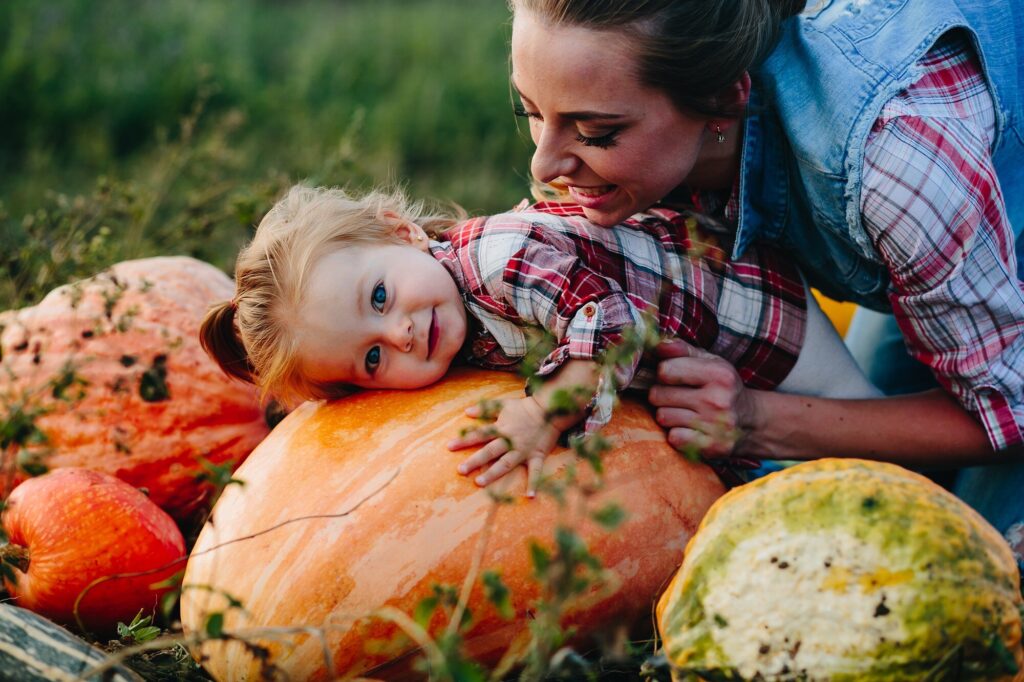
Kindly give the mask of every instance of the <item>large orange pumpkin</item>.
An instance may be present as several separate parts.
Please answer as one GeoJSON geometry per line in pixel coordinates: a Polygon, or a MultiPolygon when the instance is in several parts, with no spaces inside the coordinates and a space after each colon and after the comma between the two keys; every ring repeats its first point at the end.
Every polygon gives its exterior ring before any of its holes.
{"type": "MultiPolygon", "coordinates": [[[[414,646],[381,652],[380,643],[398,639],[398,629],[389,622],[365,618],[386,605],[410,614],[435,584],[460,585],[468,572],[494,502],[488,493],[454,471],[466,452],[449,452],[444,445],[468,422],[463,409],[483,399],[522,394],[522,380],[507,374],[460,369],[435,386],[416,391],[368,392],[332,403],[303,405],[279,424],[236,473],[245,485],[227,488],[197,542],[185,573],[181,612],[185,633],[202,632],[210,614],[225,612],[224,632],[240,632],[257,627],[323,627],[335,670],[328,671],[320,640],[311,632],[284,637],[279,633],[254,640],[269,649],[269,661],[295,680],[324,680],[336,675],[390,675],[386,664],[414,646]],[[244,610],[226,608],[226,593],[242,602],[244,610]]],[[[577,529],[595,555],[621,579],[621,588],[570,614],[581,635],[649,616],[653,600],[681,561],[683,549],[709,505],[725,490],[708,467],[688,462],[665,443],[664,435],[643,406],[625,402],[605,432],[617,446],[604,457],[606,488],[589,501],[593,507],[614,499],[627,511],[627,519],[618,530],[608,532],[583,515],[577,529]]],[[[511,593],[515,618],[503,621],[476,585],[469,601],[474,623],[467,636],[467,652],[488,663],[525,643],[531,607],[538,594],[528,547],[531,538],[550,547],[559,520],[573,519],[578,499],[561,511],[553,498],[524,499],[525,475],[521,469],[502,479],[514,502],[497,506],[480,567],[499,570],[511,593]]],[[[218,681],[260,679],[260,665],[238,641],[210,640],[196,653],[218,681]]],[[[544,472],[563,475],[575,454],[562,449],[548,458],[544,472]]]]}
{"type": "Polygon", "coordinates": [[[209,304],[233,296],[232,280],[213,266],[187,257],[162,257],[123,262],[90,279],[57,288],[35,306],[0,314],[0,410],[39,413],[34,422],[46,439],[44,443],[25,443],[19,453],[22,465],[33,458],[48,468],[76,466],[106,472],[147,490],[152,500],[179,519],[202,502],[206,490],[196,482],[201,457],[215,463],[241,461],[268,431],[254,388],[224,375],[198,344],[198,327],[209,304]]]}

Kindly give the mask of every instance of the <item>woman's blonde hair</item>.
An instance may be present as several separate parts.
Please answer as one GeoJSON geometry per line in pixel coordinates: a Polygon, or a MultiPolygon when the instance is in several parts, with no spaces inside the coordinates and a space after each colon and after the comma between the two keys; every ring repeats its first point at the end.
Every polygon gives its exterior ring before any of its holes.
{"type": "Polygon", "coordinates": [[[310,380],[302,371],[297,338],[290,324],[302,302],[314,264],[326,254],[349,246],[379,243],[401,243],[394,230],[400,222],[414,222],[431,234],[436,234],[466,215],[456,206],[450,215],[429,211],[423,202],[412,201],[398,188],[378,188],[360,196],[348,194],[344,189],[295,185],[271,208],[259,225],[251,242],[240,251],[235,268],[236,291],[234,299],[212,305],[202,323],[200,333],[202,346],[227,374],[256,384],[262,399],[272,396],[287,405],[304,399],[321,399],[337,397],[351,391],[353,387],[324,384],[310,380]]]}

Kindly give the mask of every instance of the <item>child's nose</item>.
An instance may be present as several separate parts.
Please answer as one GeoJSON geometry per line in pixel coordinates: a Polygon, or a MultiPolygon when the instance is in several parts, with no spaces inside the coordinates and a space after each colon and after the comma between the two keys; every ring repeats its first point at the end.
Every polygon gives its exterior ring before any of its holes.
{"type": "Polygon", "coordinates": [[[403,315],[398,315],[389,330],[388,337],[389,342],[396,348],[406,352],[412,350],[413,338],[413,327],[411,317],[403,315]]]}

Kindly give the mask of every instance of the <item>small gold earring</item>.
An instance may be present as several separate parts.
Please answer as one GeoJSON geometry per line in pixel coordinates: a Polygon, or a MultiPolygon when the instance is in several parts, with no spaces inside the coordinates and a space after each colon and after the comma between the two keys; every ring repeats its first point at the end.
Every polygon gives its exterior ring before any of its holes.
{"type": "Polygon", "coordinates": [[[418,240],[416,241],[423,241],[423,236],[421,235],[417,235],[416,239],[418,240]]]}
{"type": "Polygon", "coordinates": [[[724,143],[725,139],[725,135],[721,129],[720,125],[716,124],[715,126],[716,136],[716,140],[718,144],[724,143]]]}

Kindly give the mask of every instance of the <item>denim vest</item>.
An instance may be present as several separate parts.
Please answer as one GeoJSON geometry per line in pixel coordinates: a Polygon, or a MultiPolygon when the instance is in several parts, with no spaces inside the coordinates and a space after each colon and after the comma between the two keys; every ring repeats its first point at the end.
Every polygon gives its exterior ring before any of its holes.
{"type": "MultiPolygon", "coordinates": [[[[853,301],[878,310],[889,310],[886,292],[890,279],[862,224],[859,210],[865,141],[884,103],[919,78],[918,61],[944,32],[963,27],[978,55],[996,107],[996,134],[992,152],[1011,227],[1018,236],[1024,228],[1024,14],[1023,0],[812,0],[803,14],[784,23],[780,42],[763,64],[752,73],[754,85],[745,126],[740,174],[740,209],[734,255],[740,255],[753,240],[775,241],[793,252],[811,283],[836,299],[853,301]]],[[[1017,239],[1018,262],[1024,260],[1024,239],[1017,239]]]]}

